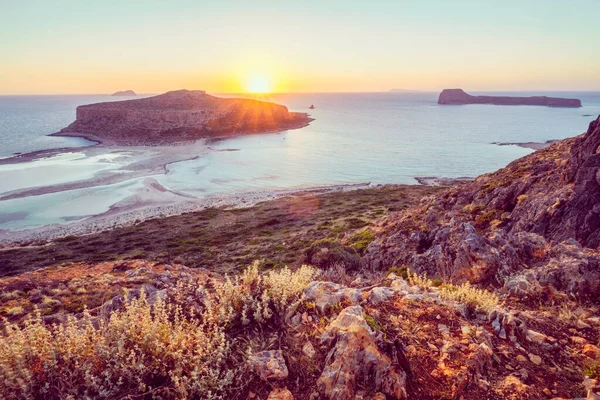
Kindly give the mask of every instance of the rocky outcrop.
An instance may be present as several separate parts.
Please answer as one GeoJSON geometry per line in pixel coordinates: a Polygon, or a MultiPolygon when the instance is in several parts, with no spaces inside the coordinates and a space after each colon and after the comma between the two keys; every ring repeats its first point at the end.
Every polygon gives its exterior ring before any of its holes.
{"type": "Polygon", "coordinates": [[[559,142],[513,162],[497,172],[480,176],[474,181],[448,190],[437,196],[424,199],[422,206],[385,219],[378,225],[379,239],[371,243],[367,251],[366,260],[371,267],[377,269],[406,265],[419,272],[456,282],[469,281],[473,283],[500,284],[508,294],[522,298],[556,296],[560,293],[598,300],[600,293],[600,153],[600,117],[592,122],[584,135],[559,142]]]}
{"type": "Polygon", "coordinates": [[[324,313],[333,306],[341,303],[350,304],[358,304],[362,301],[362,297],[361,293],[358,289],[345,287],[345,286],[331,282],[326,282],[316,281],[310,283],[307,287],[304,292],[307,299],[314,302],[319,312],[324,313]]]}
{"type": "Polygon", "coordinates": [[[577,108],[582,106],[580,99],[559,98],[543,96],[522,97],[502,96],[477,96],[469,95],[461,89],[444,89],[440,94],[437,104],[446,105],[481,104],[506,105],[530,105],[556,107],[560,107],[577,108]]]}
{"type": "Polygon", "coordinates": [[[303,127],[311,121],[306,114],[289,112],[287,107],[273,103],[248,99],[215,97],[200,91],[179,90],[148,98],[77,106],[76,121],[55,135],[64,136],[78,136],[110,144],[133,145],[147,145],[168,144],[205,138],[255,133],[273,132],[303,127]]]}
{"type": "Polygon", "coordinates": [[[406,399],[406,373],[398,367],[394,366],[388,356],[380,352],[374,339],[374,334],[363,316],[363,308],[359,306],[351,306],[341,311],[337,317],[327,328],[323,334],[321,341],[324,345],[333,346],[329,352],[325,361],[325,366],[317,382],[318,389],[329,399],[346,400],[354,399],[356,387],[359,382],[367,385],[383,392],[392,399],[406,399]]]}
{"type": "Polygon", "coordinates": [[[123,91],[118,91],[112,94],[112,96],[137,96],[137,94],[132,90],[125,90],[123,91]]]}

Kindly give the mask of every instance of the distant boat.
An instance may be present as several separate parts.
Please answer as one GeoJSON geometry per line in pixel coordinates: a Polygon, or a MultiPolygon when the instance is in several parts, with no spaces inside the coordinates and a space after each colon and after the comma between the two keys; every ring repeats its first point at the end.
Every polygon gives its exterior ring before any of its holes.
{"type": "Polygon", "coordinates": [[[310,104],[312,105],[308,108],[311,109],[315,109],[314,105],[310,104]]]}

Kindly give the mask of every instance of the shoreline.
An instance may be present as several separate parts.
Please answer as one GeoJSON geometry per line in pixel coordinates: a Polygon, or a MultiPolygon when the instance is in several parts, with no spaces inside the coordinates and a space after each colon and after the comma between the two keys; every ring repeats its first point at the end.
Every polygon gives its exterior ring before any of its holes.
{"type": "MultiPolygon", "coordinates": [[[[217,195],[191,199],[174,204],[153,206],[142,200],[138,200],[123,206],[116,204],[110,207],[106,212],[74,222],[63,224],[55,224],[34,228],[18,230],[0,229],[0,249],[5,250],[12,247],[20,247],[31,242],[44,242],[70,236],[84,236],[115,228],[131,226],[150,219],[157,219],[200,211],[209,208],[221,208],[232,209],[250,207],[260,202],[279,199],[285,197],[293,197],[308,194],[320,194],[389,186],[411,186],[409,185],[371,185],[369,181],[364,183],[321,185],[299,188],[255,191],[226,195],[217,195]]],[[[148,185],[160,192],[165,192],[162,187],[154,182],[148,182],[148,185]]],[[[182,195],[167,190],[168,194],[182,195]]]]}
{"type": "Polygon", "coordinates": [[[229,135],[224,135],[205,137],[187,141],[180,141],[162,144],[126,144],[110,141],[106,139],[90,133],[74,132],[63,132],[61,131],[45,135],[46,136],[63,137],[80,138],[96,143],[88,145],[76,147],[63,147],[44,149],[18,154],[14,154],[0,159],[0,165],[24,163],[65,153],[101,148],[111,149],[134,148],[139,148],[180,147],[204,141],[207,145],[213,143],[228,139],[244,136],[266,134],[276,134],[287,131],[301,129],[310,125],[315,119],[310,117],[307,112],[307,118],[301,123],[284,128],[260,132],[236,133],[229,135]]]}
{"type": "Polygon", "coordinates": [[[451,186],[458,185],[471,182],[476,178],[472,177],[461,177],[453,178],[430,176],[419,176],[414,178],[418,183],[419,185],[428,186],[451,186]]]}
{"type": "Polygon", "coordinates": [[[529,149],[538,150],[546,148],[555,143],[561,141],[556,139],[552,139],[544,142],[492,142],[491,144],[499,146],[516,146],[529,149]]]}
{"type": "MultiPolygon", "coordinates": [[[[153,175],[167,173],[167,167],[171,164],[191,160],[206,155],[211,149],[203,139],[186,145],[158,146],[113,146],[97,145],[78,150],[88,157],[99,155],[105,155],[127,153],[130,161],[108,172],[100,172],[90,178],[42,186],[37,186],[17,189],[0,194],[0,201],[15,199],[79,189],[90,188],[114,184],[137,178],[149,177],[153,175]]],[[[32,162],[40,159],[68,153],[58,152],[33,154],[26,160],[15,160],[14,164],[26,162],[32,162]]],[[[13,164],[6,161],[4,164],[13,164]]]]}

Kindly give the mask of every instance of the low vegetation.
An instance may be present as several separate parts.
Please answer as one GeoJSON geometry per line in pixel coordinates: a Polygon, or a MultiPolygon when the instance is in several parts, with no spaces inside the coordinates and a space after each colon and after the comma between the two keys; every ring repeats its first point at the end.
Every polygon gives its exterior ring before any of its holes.
{"type": "Polygon", "coordinates": [[[413,273],[407,270],[407,275],[409,283],[420,287],[438,287],[441,297],[445,299],[458,302],[466,305],[480,312],[488,313],[500,304],[500,299],[498,295],[487,290],[474,287],[468,281],[460,285],[456,285],[449,283],[444,283],[439,279],[430,279],[426,276],[413,273]]]}
{"type": "MultiPolygon", "coordinates": [[[[416,204],[424,196],[439,192],[444,188],[420,186],[391,185],[381,187],[341,192],[318,194],[311,193],[260,203],[251,207],[236,209],[214,208],[181,215],[145,221],[130,227],[122,227],[95,234],[77,237],[69,236],[51,242],[26,243],[21,247],[11,247],[0,251],[0,276],[10,275],[66,262],[95,262],[142,259],[160,262],[181,264],[191,267],[204,267],[224,273],[233,273],[244,268],[255,260],[264,260],[263,267],[272,268],[300,264],[304,253],[318,240],[338,240],[348,233],[370,226],[377,219],[416,204]]],[[[369,238],[365,237],[356,241],[357,251],[362,252],[369,238]]]]}
{"type": "Polygon", "coordinates": [[[128,395],[149,396],[155,398],[199,398],[206,399],[226,397],[226,391],[243,370],[246,363],[232,357],[247,352],[242,342],[231,340],[231,330],[250,324],[264,324],[273,319],[281,319],[290,305],[299,301],[304,288],[317,273],[315,269],[304,266],[293,272],[288,269],[260,274],[257,262],[239,276],[218,284],[207,294],[204,287],[192,281],[178,284],[176,292],[164,299],[159,296],[151,300],[142,289],[140,297],[125,301],[123,308],[115,311],[105,318],[94,317],[86,310],[79,319],[71,316],[61,325],[44,325],[39,312],[35,312],[20,325],[8,324],[5,328],[5,335],[0,338],[0,394],[2,398],[121,398],[128,395]],[[190,307],[201,300],[201,309],[190,307]]]}

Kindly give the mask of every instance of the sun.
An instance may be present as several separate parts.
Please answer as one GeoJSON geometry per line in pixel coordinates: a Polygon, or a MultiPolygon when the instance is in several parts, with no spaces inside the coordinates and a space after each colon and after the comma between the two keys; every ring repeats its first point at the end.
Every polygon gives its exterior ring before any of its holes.
{"type": "Polygon", "coordinates": [[[260,75],[256,74],[258,75],[253,75],[248,78],[246,84],[246,91],[250,93],[271,93],[272,89],[271,81],[264,75],[260,75]]]}

